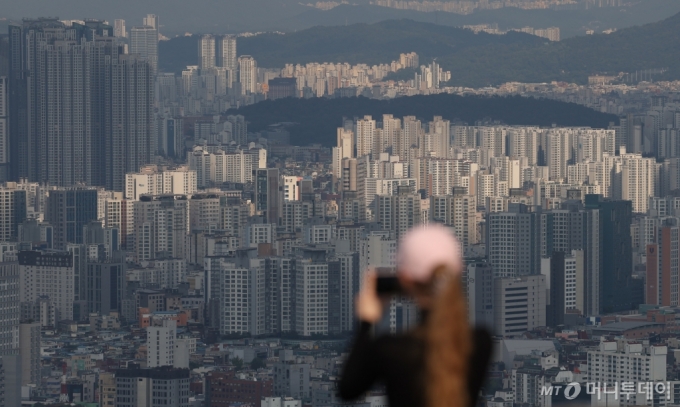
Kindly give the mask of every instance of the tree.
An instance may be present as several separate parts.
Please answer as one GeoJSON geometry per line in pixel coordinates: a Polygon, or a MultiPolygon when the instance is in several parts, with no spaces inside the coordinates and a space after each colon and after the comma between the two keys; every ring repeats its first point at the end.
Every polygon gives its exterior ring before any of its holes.
{"type": "Polygon", "coordinates": [[[236,357],[231,359],[231,363],[235,368],[237,371],[242,369],[244,363],[243,359],[236,357]]]}
{"type": "Polygon", "coordinates": [[[257,357],[251,361],[250,368],[254,370],[258,370],[258,369],[266,367],[266,363],[264,359],[257,357]]]}

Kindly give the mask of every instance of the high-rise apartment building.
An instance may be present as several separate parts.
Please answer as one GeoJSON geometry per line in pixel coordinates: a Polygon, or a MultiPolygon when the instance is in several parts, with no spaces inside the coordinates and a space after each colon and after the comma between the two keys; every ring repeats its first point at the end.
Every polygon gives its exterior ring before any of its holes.
{"type": "Polygon", "coordinates": [[[538,274],[540,269],[540,246],[539,223],[538,215],[530,211],[525,204],[509,204],[509,212],[497,212],[488,214],[486,235],[487,245],[487,257],[494,271],[496,277],[511,277],[538,274]]]}
{"type": "Polygon", "coordinates": [[[149,26],[157,30],[158,31],[160,27],[159,18],[157,15],[151,14],[147,14],[143,19],[143,25],[145,26],[149,26]]]}
{"type": "Polygon", "coordinates": [[[574,251],[570,253],[565,253],[560,251],[556,251],[548,258],[543,258],[541,273],[546,277],[547,299],[547,307],[546,324],[553,327],[565,324],[565,315],[569,313],[574,313],[579,314],[583,309],[584,279],[583,251],[574,251]]]}
{"type": "Polygon", "coordinates": [[[680,269],[680,229],[677,218],[667,218],[654,231],[654,243],[646,244],[646,284],[645,303],[666,306],[674,306],[678,304],[680,269]]]}
{"type": "Polygon", "coordinates": [[[468,263],[464,271],[463,280],[466,296],[468,308],[468,318],[471,324],[478,326],[483,326],[492,329],[494,322],[494,310],[493,306],[494,296],[494,275],[493,270],[489,264],[481,261],[468,263]]]}
{"type": "Polygon", "coordinates": [[[262,214],[268,223],[274,224],[278,224],[278,220],[280,215],[280,210],[279,183],[280,181],[278,169],[257,169],[255,177],[255,198],[254,202],[256,211],[262,214]]]}
{"type": "Polygon", "coordinates": [[[20,270],[19,265],[15,262],[0,263],[0,356],[18,354],[20,339],[19,323],[20,317],[20,270]]]}
{"type": "Polygon", "coordinates": [[[227,120],[232,126],[232,140],[236,142],[239,146],[246,146],[248,141],[247,137],[248,133],[247,128],[247,123],[244,116],[240,115],[227,115],[227,120]]]}
{"type": "Polygon", "coordinates": [[[58,186],[67,186],[83,183],[122,190],[125,172],[137,171],[141,165],[149,163],[155,149],[151,108],[153,101],[152,67],[138,56],[124,54],[123,47],[113,38],[113,28],[93,19],[67,26],[55,19],[24,20],[22,25],[11,25],[10,30],[10,66],[9,85],[12,90],[10,100],[10,136],[11,178],[16,179],[25,178],[58,186]]]}
{"type": "Polygon", "coordinates": [[[159,257],[184,258],[186,249],[185,237],[189,230],[189,201],[185,195],[164,195],[160,196],[146,196],[134,203],[135,248],[136,261],[151,260],[159,257]]]}
{"type": "Polygon", "coordinates": [[[213,185],[217,186],[226,182],[240,183],[244,184],[253,181],[253,175],[255,170],[266,168],[266,150],[262,149],[242,150],[238,150],[232,153],[229,153],[222,149],[214,149],[210,150],[199,146],[195,146],[192,152],[188,153],[188,163],[189,167],[196,175],[196,182],[198,187],[208,187],[213,185]]]}
{"type": "Polygon", "coordinates": [[[374,231],[369,233],[360,241],[359,248],[360,263],[359,267],[361,274],[370,267],[395,267],[396,263],[397,241],[391,236],[389,231],[374,231]]]}
{"type": "Polygon", "coordinates": [[[294,309],[295,331],[298,335],[305,336],[324,334],[328,334],[328,313],[329,309],[328,282],[329,264],[325,262],[317,262],[310,259],[297,259],[294,272],[295,280],[295,307],[294,309]]]}
{"type": "Polygon", "coordinates": [[[205,34],[198,40],[199,42],[198,51],[199,55],[198,56],[199,66],[202,70],[206,70],[215,68],[216,64],[216,57],[215,53],[216,49],[216,40],[214,36],[209,34],[205,34]]]}
{"type": "Polygon", "coordinates": [[[203,193],[199,194],[193,194],[189,202],[189,230],[194,231],[200,230],[209,231],[220,229],[222,222],[221,202],[225,202],[219,194],[210,194],[203,193]]]}
{"type": "Polygon", "coordinates": [[[465,188],[461,187],[455,187],[452,189],[453,195],[431,196],[430,209],[431,220],[435,222],[439,222],[452,228],[456,236],[464,247],[478,243],[477,236],[476,206],[476,200],[474,196],[466,194],[465,188]]]}
{"type": "Polygon", "coordinates": [[[631,292],[632,282],[632,263],[629,258],[632,251],[631,225],[632,219],[632,205],[631,201],[605,199],[600,195],[586,195],[585,206],[593,212],[597,211],[599,226],[599,239],[592,248],[591,253],[597,250],[598,245],[599,276],[595,276],[590,273],[589,279],[595,280],[587,289],[596,289],[599,294],[599,310],[593,305],[592,314],[618,312],[636,308],[638,304],[632,303],[634,297],[631,292]]]}
{"type": "Polygon", "coordinates": [[[165,156],[177,158],[183,157],[185,150],[182,123],[183,123],[181,118],[171,117],[166,116],[158,119],[157,124],[158,133],[157,137],[158,147],[158,153],[165,156]]]}
{"type": "Polygon", "coordinates": [[[10,164],[9,125],[8,120],[9,112],[8,103],[9,99],[8,84],[8,78],[5,76],[0,76],[0,182],[9,180],[10,174],[10,164]]]}
{"type": "Polygon", "coordinates": [[[356,156],[361,157],[373,153],[375,133],[376,133],[376,123],[371,116],[364,116],[364,119],[357,120],[356,125],[356,156]]]}
{"type": "Polygon", "coordinates": [[[136,26],[131,28],[129,34],[130,45],[129,50],[131,54],[136,54],[148,61],[151,68],[152,75],[155,75],[158,71],[158,30],[152,26],[148,25],[141,26],[136,26]]]}
{"type": "Polygon", "coordinates": [[[41,337],[41,325],[37,322],[22,322],[19,327],[19,336],[20,340],[19,347],[19,353],[21,357],[22,372],[21,381],[21,385],[25,386],[29,384],[36,384],[40,383],[41,377],[41,357],[40,353],[41,337]]]}
{"type": "Polygon", "coordinates": [[[222,292],[218,294],[217,299],[219,306],[219,332],[224,335],[249,333],[253,335],[260,335],[266,333],[268,329],[266,309],[266,265],[264,259],[251,259],[241,264],[222,262],[219,269],[215,273],[215,284],[221,288],[222,292]]]}
{"type": "Polygon", "coordinates": [[[160,325],[150,326],[146,328],[147,334],[147,367],[151,368],[174,365],[174,354],[177,330],[176,321],[167,319],[161,321],[160,325]]]}
{"type": "MultiPolygon", "coordinates": [[[[667,378],[667,356],[668,350],[666,345],[654,345],[644,344],[639,341],[623,341],[602,340],[597,350],[588,351],[587,357],[588,367],[587,375],[589,382],[596,383],[600,386],[611,386],[623,383],[644,383],[653,386],[657,382],[665,382],[667,378]]],[[[642,387],[643,391],[633,392],[629,395],[623,396],[619,395],[618,406],[655,406],[666,401],[664,392],[650,391],[650,398],[642,387]]],[[[599,388],[599,390],[612,390],[599,388]]]]}
{"type": "MultiPolygon", "coordinates": [[[[450,142],[450,122],[447,120],[443,120],[441,116],[435,116],[433,121],[429,122],[429,132],[425,134],[423,139],[426,150],[432,152],[435,157],[448,158],[449,156],[450,142]]],[[[427,154],[423,154],[425,157],[427,154]]]]}
{"type": "MultiPolygon", "coordinates": [[[[337,317],[333,315],[329,303],[329,324],[334,324],[337,318],[338,328],[340,332],[352,332],[355,328],[355,320],[354,303],[356,295],[359,291],[360,281],[359,256],[357,252],[353,252],[336,254],[335,259],[335,265],[329,265],[329,267],[336,267],[339,274],[336,287],[329,280],[329,292],[337,289],[338,299],[338,313],[337,317]]],[[[329,275],[333,271],[329,268],[329,275]]]]}
{"type": "Polygon", "coordinates": [[[85,280],[86,284],[85,296],[88,312],[96,312],[102,315],[108,315],[112,312],[122,312],[122,302],[125,289],[126,275],[126,266],[125,259],[118,255],[111,259],[102,261],[87,262],[87,272],[85,280]]]}
{"type": "Polygon", "coordinates": [[[257,63],[253,57],[248,55],[245,55],[238,58],[239,72],[239,80],[241,87],[241,94],[244,95],[258,93],[257,63]]]}
{"type": "Polygon", "coordinates": [[[342,165],[344,159],[350,159],[354,157],[354,134],[351,130],[347,130],[343,128],[337,128],[337,143],[335,148],[333,148],[333,172],[337,180],[343,178],[342,170],[343,166],[342,165]]]}
{"type": "Polygon", "coordinates": [[[127,37],[127,34],[125,20],[121,19],[117,19],[115,20],[114,21],[114,36],[117,38],[123,38],[127,37]]]}
{"type": "Polygon", "coordinates": [[[166,194],[183,195],[187,195],[195,193],[197,189],[197,176],[196,171],[192,170],[187,166],[182,166],[172,169],[161,169],[154,165],[142,167],[138,172],[126,174],[125,187],[125,199],[138,201],[141,195],[161,195],[166,194]]]}
{"type": "MultiPolygon", "coordinates": [[[[74,285],[75,273],[72,253],[66,252],[21,251],[18,255],[20,278],[20,301],[22,305],[22,317],[25,313],[23,308],[29,307],[38,300],[42,298],[48,298],[55,307],[55,320],[73,319],[73,304],[75,296],[74,285]]],[[[29,312],[27,318],[33,319],[29,312]]]]}
{"type": "Polygon", "coordinates": [[[632,202],[632,211],[636,213],[643,213],[647,212],[649,196],[659,196],[658,169],[659,165],[654,158],[646,158],[639,154],[626,153],[625,147],[621,147],[621,152],[619,156],[607,156],[604,160],[605,165],[604,172],[612,173],[609,186],[609,198],[625,200],[632,202]]]}
{"type": "Polygon", "coordinates": [[[409,186],[399,186],[396,195],[376,195],[374,202],[374,213],[375,219],[381,226],[383,230],[390,231],[391,235],[398,240],[402,236],[410,229],[422,224],[420,199],[420,195],[412,193],[412,188],[409,186]]]}
{"type": "Polygon", "coordinates": [[[235,36],[226,35],[219,38],[218,45],[218,50],[217,55],[218,65],[231,71],[234,72],[239,68],[238,64],[237,47],[237,41],[235,36]]]}
{"type": "Polygon", "coordinates": [[[45,219],[52,225],[54,232],[54,248],[60,250],[64,250],[68,243],[83,243],[83,229],[89,222],[97,220],[98,216],[98,202],[97,191],[95,188],[83,187],[72,187],[52,190],[49,191],[45,215],[45,219]]]}
{"type": "Polygon", "coordinates": [[[26,191],[14,188],[0,187],[0,241],[7,241],[16,240],[19,236],[19,226],[27,217],[27,196],[26,191]]]}

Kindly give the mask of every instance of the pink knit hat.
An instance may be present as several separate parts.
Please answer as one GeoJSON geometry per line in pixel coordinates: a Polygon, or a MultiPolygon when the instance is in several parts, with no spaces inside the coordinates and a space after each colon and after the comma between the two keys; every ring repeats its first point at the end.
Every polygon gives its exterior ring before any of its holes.
{"type": "Polygon", "coordinates": [[[412,228],[402,238],[398,247],[397,262],[397,272],[402,273],[416,281],[425,282],[429,279],[434,269],[440,266],[452,266],[449,268],[457,273],[462,272],[463,263],[460,243],[449,229],[437,224],[412,228]]]}

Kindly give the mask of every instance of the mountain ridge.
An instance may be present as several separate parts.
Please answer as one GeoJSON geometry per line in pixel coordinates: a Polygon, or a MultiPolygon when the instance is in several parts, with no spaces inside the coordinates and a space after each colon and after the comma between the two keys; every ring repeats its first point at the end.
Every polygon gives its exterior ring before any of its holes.
{"type": "Polygon", "coordinates": [[[295,99],[290,98],[264,102],[229,110],[227,114],[242,114],[249,123],[249,131],[262,131],[270,125],[285,122],[296,123],[288,128],[291,134],[291,143],[295,145],[306,145],[312,143],[319,143],[325,146],[333,146],[336,142],[336,128],[342,126],[342,119],[370,115],[378,119],[384,114],[392,114],[398,118],[411,115],[426,121],[432,120],[433,116],[439,116],[452,121],[457,119],[472,125],[477,121],[486,119],[495,120],[511,125],[566,126],[587,126],[597,128],[606,128],[610,122],[618,122],[618,116],[599,112],[581,105],[552,100],[516,96],[500,97],[462,96],[450,94],[439,94],[402,97],[386,100],[369,99],[364,97],[342,98],[331,99],[327,98],[295,99]]]}
{"type": "MultiPolygon", "coordinates": [[[[668,68],[668,72],[657,79],[680,79],[680,13],[661,21],[619,30],[613,33],[576,37],[555,42],[523,33],[511,32],[504,35],[476,34],[469,30],[407,20],[390,20],[372,24],[327,27],[321,26],[286,34],[268,34],[239,38],[239,54],[252,55],[262,67],[282,68],[286,63],[331,62],[365,63],[370,65],[390,62],[397,59],[400,53],[418,52],[422,63],[437,57],[441,66],[452,72],[451,85],[477,87],[500,84],[508,81],[530,82],[566,81],[586,84],[588,75],[600,73],[612,74],[648,69],[668,68]]],[[[197,37],[186,37],[174,41],[185,43],[183,47],[175,47],[169,42],[160,43],[161,70],[180,71],[189,60],[194,63],[197,59],[197,37]]]]}

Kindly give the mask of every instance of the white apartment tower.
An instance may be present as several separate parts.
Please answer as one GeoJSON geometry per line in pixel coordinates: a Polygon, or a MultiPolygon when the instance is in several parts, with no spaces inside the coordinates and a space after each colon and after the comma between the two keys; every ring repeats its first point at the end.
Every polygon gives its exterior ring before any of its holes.
{"type": "Polygon", "coordinates": [[[165,366],[174,366],[174,361],[175,345],[177,329],[176,321],[167,319],[163,319],[161,325],[157,326],[151,326],[147,327],[147,338],[146,342],[147,348],[147,368],[151,368],[165,366]]]}
{"type": "Polygon", "coordinates": [[[138,201],[141,195],[183,194],[187,195],[195,193],[197,189],[197,174],[195,170],[190,170],[188,166],[183,166],[173,169],[161,169],[154,165],[143,166],[138,173],[130,173],[126,174],[125,189],[125,199],[138,201]]]}
{"type": "Polygon", "coordinates": [[[114,36],[117,38],[125,38],[127,35],[126,29],[125,20],[121,19],[117,19],[115,20],[114,21],[114,36]]]}
{"type": "MultiPolygon", "coordinates": [[[[623,383],[631,382],[638,383],[649,383],[653,386],[656,382],[665,382],[667,378],[667,356],[668,350],[666,345],[644,345],[640,342],[621,340],[617,342],[604,340],[600,344],[598,350],[588,352],[587,360],[588,370],[587,375],[589,383],[618,383],[619,387],[623,383]]],[[[649,400],[644,390],[638,392],[637,386],[635,390],[629,397],[619,395],[618,405],[623,407],[638,406],[657,406],[658,400],[653,400],[660,396],[665,403],[665,394],[654,394],[649,400]]]]}
{"type": "Polygon", "coordinates": [[[360,259],[359,269],[361,273],[371,267],[392,267],[396,266],[396,260],[397,242],[390,237],[389,231],[375,231],[370,233],[360,241],[360,251],[359,249],[360,259]]]}
{"type": "Polygon", "coordinates": [[[333,173],[337,179],[342,179],[342,163],[344,158],[354,158],[354,134],[351,130],[347,130],[343,128],[337,128],[337,142],[336,147],[333,148],[333,173]]]}
{"type": "Polygon", "coordinates": [[[571,133],[563,131],[561,129],[549,132],[546,137],[547,141],[546,154],[547,152],[547,162],[549,169],[549,174],[550,180],[558,181],[563,179],[567,180],[567,164],[571,156],[571,133]]]}
{"type": "Polygon", "coordinates": [[[195,146],[193,151],[188,153],[188,158],[189,168],[197,173],[197,186],[203,188],[214,184],[218,185],[226,182],[245,183],[253,181],[253,170],[266,168],[266,150],[262,149],[250,150],[238,150],[233,153],[228,153],[221,149],[211,151],[199,146],[195,146]]]}
{"type": "Polygon", "coordinates": [[[241,94],[244,95],[258,93],[257,66],[255,59],[251,56],[245,55],[238,58],[239,68],[239,81],[241,85],[241,94]]]}
{"type": "Polygon", "coordinates": [[[157,15],[151,14],[147,14],[147,16],[143,18],[143,25],[145,26],[149,26],[153,28],[157,31],[159,31],[160,26],[159,22],[159,18],[157,15]]]}
{"type": "Polygon", "coordinates": [[[298,335],[305,336],[328,333],[328,263],[315,263],[308,259],[301,259],[296,262],[295,269],[295,326],[295,330],[298,335]]]}
{"type": "Polygon", "coordinates": [[[376,123],[371,116],[365,116],[364,118],[357,121],[356,124],[356,151],[357,157],[361,157],[373,153],[374,142],[374,138],[376,130],[376,123]]]}
{"type": "Polygon", "coordinates": [[[267,307],[272,304],[267,304],[266,298],[266,259],[249,259],[243,264],[237,264],[226,261],[222,258],[206,258],[206,265],[209,265],[210,275],[207,282],[210,288],[211,301],[215,304],[214,311],[215,324],[222,335],[249,333],[254,336],[267,333],[267,328],[271,328],[267,323],[267,307]]]}
{"type": "Polygon", "coordinates": [[[199,55],[199,67],[203,70],[207,70],[215,68],[216,64],[216,57],[215,53],[216,47],[215,43],[216,41],[214,35],[207,34],[202,36],[199,40],[199,45],[198,49],[199,55]]]}
{"type": "Polygon", "coordinates": [[[218,65],[224,68],[226,68],[234,72],[238,69],[237,45],[237,41],[235,36],[226,35],[221,37],[218,44],[218,65]]]}

